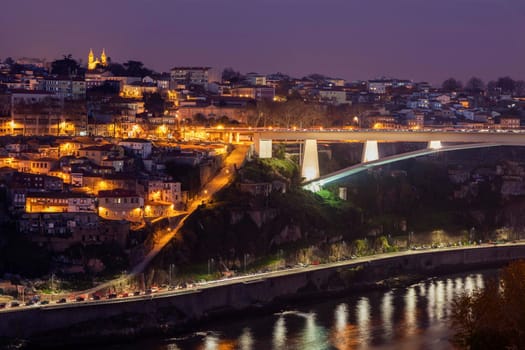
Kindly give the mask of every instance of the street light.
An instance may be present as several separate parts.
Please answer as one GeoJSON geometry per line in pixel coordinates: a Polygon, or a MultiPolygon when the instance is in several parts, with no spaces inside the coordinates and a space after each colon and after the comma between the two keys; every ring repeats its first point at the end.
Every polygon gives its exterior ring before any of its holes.
{"type": "Polygon", "coordinates": [[[244,256],[244,271],[246,274],[247,259],[249,256],[249,254],[245,253],[244,256]]]}

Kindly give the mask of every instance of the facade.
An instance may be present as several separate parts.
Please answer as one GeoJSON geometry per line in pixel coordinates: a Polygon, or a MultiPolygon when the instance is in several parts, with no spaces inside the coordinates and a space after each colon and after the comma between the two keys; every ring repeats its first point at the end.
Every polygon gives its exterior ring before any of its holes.
{"type": "Polygon", "coordinates": [[[113,220],[126,220],[132,222],[142,222],[144,214],[144,199],[135,192],[126,190],[116,189],[115,190],[99,191],[98,196],[98,201],[99,205],[98,210],[99,216],[106,219],[113,220]]]}
{"type": "Polygon", "coordinates": [[[171,89],[173,89],[178,85],[198,85],[202,86],[206,88],[209,82],[209,73],[210,67],[173,67],[170,73],[171,81],[171,89]]]}
{"type": "Polygon", "coordinates": [[[520,127],[520,118],[518,117],[501,117],[500,120],[500,127],[503,129],[519,129],[520,127]]]}
{"type": "Polygon", "coordinates": [[[51,193],[31,193],[26,195],[26,205],[25,209],[26,213],[60,213],[64,212],[69,213],[96,213],[96,207],[95,198],[81,193],[51,193]]]}
{"type": "Polygon", "coordinates": [[[114,242],[123,248],[126,246],[129,233],[129,223],[121,221],[111,221],[102,219],[95,213],[29,213],[23,215],[19,221],[19,232],[26,235],[34,242],[50,251],[61,252],[73,245],[79,243],[83,245],[95,245],[107,242],[114,242]]]}
{"type": "Polygon", "coordinates": [[[348,104],[351,102],[347,100],[347,92],[342,89],[329,89],[327,90],[321,90],[319,91],[319,95],[321,102],[323,102],[336,105],[344,104],[348,104]]]}
{"type": "Polygon", "coordinates": [[[139,139],[125,139],[127,140],[120,141],[118,145],[128,149],[132,150],[134,154],[138,156],[142,159],[146,159],[150,157],[152,152],[152,142],[147,140],[139,139]]]}
{"type": "Polygon", "coordinates": [[[259,101],[264,100],[272,100],[275,96],[275,91],[274,87],[264,86],[249,86],[247,87],[235,87],[230,90],[233,97],[240,97],[254,99],[259,101]]]}
{"type": "Polygon", "coordinates": [[[50,77],[44,78],[41,82],[41,89],[46,92],[53,93],[57,97],[61,99],[81,100],[86,98],[86,84],[85,80],[81,79],[65,78],[55,78],[50,77]]]}
{"type": "Polygon", "coordinates": [[[182,201],[181,182],[158,180],[151,180],[147,182],[147,192],[146,197],[148,201],[153,202],[166,202],[172,204],[180,204],[182,201]]]}
{"type": "Polygon", "coordinates": [[[121,157],[124,155],[122,147],[117,146],[112,144],[108,144],[100,146],[91,146],[79,149],[78,152],[78,156],[87,158],[94,163],[98,165],[102,165],[102,161],[107,158],[111,156],[116,157],[121,157]]]}
{"type": "Polygon", "coordinates": [[[138,99],[142,99],[145,94],[150,94],[159,91],[156,83],[135,82],[130,84],[124,84],[121,89],[120,96],[124,98],[138,99]]]}

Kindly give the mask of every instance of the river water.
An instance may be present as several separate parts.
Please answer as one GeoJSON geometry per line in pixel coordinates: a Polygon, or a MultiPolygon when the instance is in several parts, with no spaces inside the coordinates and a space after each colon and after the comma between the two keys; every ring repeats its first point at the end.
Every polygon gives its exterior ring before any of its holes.
{"type": "Polygon", "coordinates": [[[460,293],[483,287],[486,279],[498,276],[495,269],[433,278],[409,286],[388,291],[376,291],[351,295],[322,302],[316,301],[308,305],[290,307],[279,313],[261,316],[246,316],[239,320],[231,320],[209,325],[194,333],[174,338],[160,339],[151,339],[134,344],[111,346],[103,349],[120,350],[215,350],[238,349],[246,350],[265,349],[285,350],[360,349],[401,349],[405,350],[426,349],[451,349],[449,319],[453,298],[460,293]]]}

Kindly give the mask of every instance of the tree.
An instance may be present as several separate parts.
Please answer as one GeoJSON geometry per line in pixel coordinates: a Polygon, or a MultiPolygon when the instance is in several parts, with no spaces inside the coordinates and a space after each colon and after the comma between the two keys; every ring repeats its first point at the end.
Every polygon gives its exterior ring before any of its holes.
{"type": "Polygon", "coordinates": [[[109,71],[115,76],[125,76],[127,72],[125,67],[121,64],[117,63],[111,63],[108,68],[109,71]]]}
{"type": "Polygon", "coordinates": [[[127,62],[122,65],[126,68],[126,74],[127,76],[138,77],[144,77],[150,75],[154,73],[153,70],[151,70],[145,67],[143,63],[139,61],[129,60],[127,62]]]}
{"type": "Polygon", "coordinates": [[[461,81],[457,80],[453,78],[449,78],[442,83],[442,88],[444,91],[451,92],[456,92],[461,90],[462,89],[462,85],[461,81]]]}
{"type": "Polygon", "coordinates": [[[516,96],[521,96],[525,95],[525,81],[521,80],[519,80],[515,82],[515,90],[514,92],[516,96]]]}
{"type": "Polygon", "coordinates": [[[144,94],[144,108],[149,112],[156,116],[160,116],[164,114],[164,111],[170,106],[167,102],[161,95],[161,93],[154,93],[144,94]]]}
{"type": "Polygon", "coordinates": [[[52,64],[51,74],[62,76],[77,76],[80,72],[80,66],[78,62],[72,58],[71,54],[63,55],[63,59],[53,61],[52,64]]]}
{"type": "Polygon", "coordinates": [[[455,332],[453,342],[458,346],[465,349],[525,349],[525,302],[525,261],[511,262],[502,272],[499,281],[493,280],[488,282],[484,289],[474,291],[472,294],[464,293],[453,301],[451,322],[455,332]]]}
{"type": "Polygon", "coordinates": [[[499,77],[496,83],[496,87],[500,89],[500,91],[504,94],[513,94],[516,86],[516,82],[512,79],[510,77],[506,76],[506,77],[499,77]]]}
{"type": "Polygon", "coordinates": [[[472,77],[467,83],[465,87],[465,90],[472,93],[478,93],[482,92],[485,88],[485,86],[482,80],[476,77],[472,77]]]}
{"type": "Polygon", "coordinates": [[[222,81],[228,81],[231,83],[236,83],[240,82],[243,78],[242,74],[239,72],[230,67],[223,69],[222,76],[222,81]]]}

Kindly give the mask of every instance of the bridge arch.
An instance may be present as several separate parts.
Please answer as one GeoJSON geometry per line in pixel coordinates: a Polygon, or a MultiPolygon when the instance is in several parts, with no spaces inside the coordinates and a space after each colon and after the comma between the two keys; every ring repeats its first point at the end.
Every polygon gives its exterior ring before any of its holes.
{"type": "Polygon", "coordinates": [[[474,144],[465,144],[449,146],[445,146],[428,148],[421,150],[399,154],[368,162],[356,164],[352,166],[344,168],[335,172],[321,176],[317,179],[307,181],[303,183],[303,188],[317,193],[325,185],[372,168],[379,166],[404,160],[423,156],[437,153],[471,149],[496,147],[503,146],[525,146],[521,143],[515,144],[504,143],[506,144],[492,143],[476,143],[474,144]]]}

